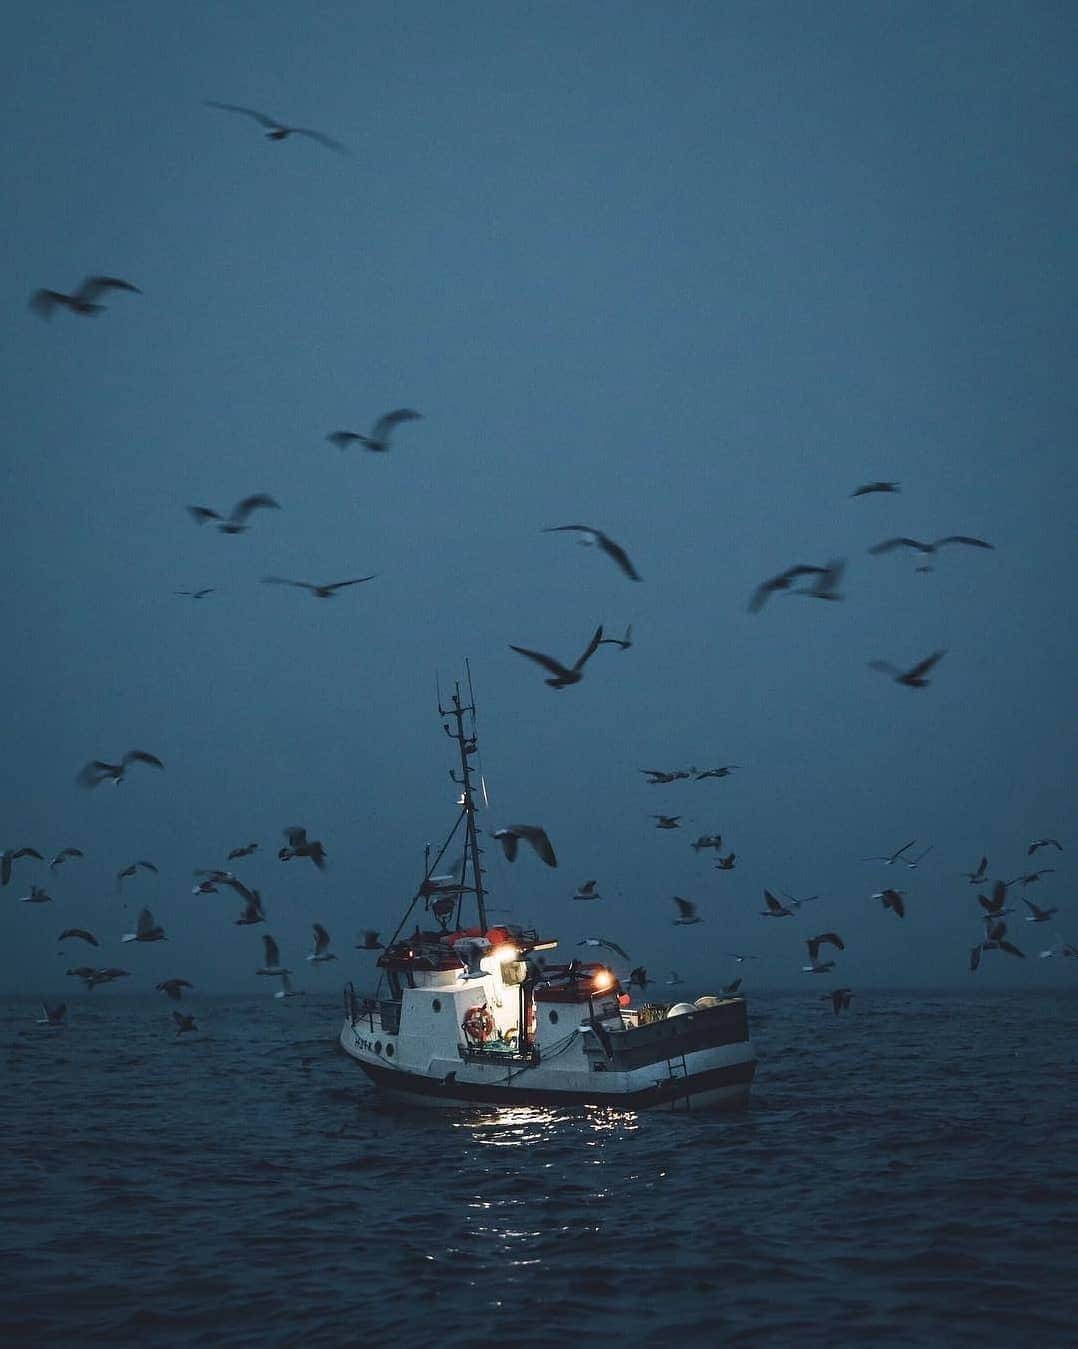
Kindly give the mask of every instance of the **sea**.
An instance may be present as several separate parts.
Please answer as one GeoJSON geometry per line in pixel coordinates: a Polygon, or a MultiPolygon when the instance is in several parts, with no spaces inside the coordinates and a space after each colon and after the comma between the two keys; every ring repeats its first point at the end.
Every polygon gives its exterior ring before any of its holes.
{"type": "Polygon", "coordinates": [[[749,996],[750,1025],[760,1060],[750,1106],[742,1112],[645,1113],[613,1109],[486,1109],[445,1113],[386,1103],[335,1045],[343,1014],[337,998],[188,997],[200,1031],[177,1036],[168,1002],[106,987],[70,999],[66,1030],[37,1028],[37,1004],[21,998],[0,1001],[4,1080],[0,1161],[0,1343],[17,1346],[550,1346],[558,1343],[679,1346],[1078,1345],[1078,987],[1052,991],[856,992],[849,1012],[836,1016],[817,990],[749,996]]]}

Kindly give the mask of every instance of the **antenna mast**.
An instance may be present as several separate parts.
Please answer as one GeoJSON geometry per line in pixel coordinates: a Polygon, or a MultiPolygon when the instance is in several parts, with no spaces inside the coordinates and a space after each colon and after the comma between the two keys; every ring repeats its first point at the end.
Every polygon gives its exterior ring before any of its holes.
{"type": "Polygon", "coordinates": [[[474,693],[470,704],[462,704],[460,682],[456,681],[449,709],[439,706],[439,714],[454,719],[455,729],[445,724],[446,733],[458,744],[461,770],[460,777],[451,772],[452,780],[462,788],[460,804],[465,825],[465,848],[464,863],[461,875],[461,890],[457,908],[456,923],[459,928],[465,888],[464,881],[470,860],[472,871],[472,890],[475,896],[479,923],[484,932],[488,926],[477,828],[475,818],[477,810],[473,794],[470,758],[477,751],[474,693]],[[472,721],[472,734],[465,732],[464,719],[470,713],[472,721]]]}

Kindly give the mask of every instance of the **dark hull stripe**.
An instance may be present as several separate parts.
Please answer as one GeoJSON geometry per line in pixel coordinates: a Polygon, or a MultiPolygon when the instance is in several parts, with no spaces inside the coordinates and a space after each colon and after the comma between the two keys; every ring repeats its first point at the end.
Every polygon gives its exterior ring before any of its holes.
{"type": "Polygon", "coordinates": [[[726,1087],[745,1086],[745,1096],[755,1073],[755,1061],[714,1068],[683,1078],[664,1079],[654,1086],[624,1093],[557,1090],[457,1081],[445,1082],[355,1059],[376,1085],[402,1093],[457,1102],[511,1105],[609,1105],[648,1108],[726,1087]]]}

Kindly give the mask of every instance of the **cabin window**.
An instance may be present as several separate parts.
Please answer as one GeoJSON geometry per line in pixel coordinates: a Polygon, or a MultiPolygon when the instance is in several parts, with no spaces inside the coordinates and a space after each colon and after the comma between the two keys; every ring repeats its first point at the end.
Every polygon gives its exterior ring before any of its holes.
{"type": "Polygon", "coordinates": [[[441,1011],[442,1005],[440,999],[434,998],[431,1003],[432,1011],[436,1013],[441,1011]]]}
{"type": "Polygon", "coordinates": [[[375,1053],[380,1055],[382,1051],[382,1043],[380,1040],[376,1040],[374,1045],[374,1049],[375,1053]]]}
{"type": "Polygon", "coordinates": [[[549,1013],[549,1020],[551,1024],[557,1024],[559,1020],[557,1011],[551,1010],[549,1013]]]}
{"type": "Polygon", "coordinates": [[[385,1049],[385,1053],[387,1058],[392,1058],[395,1052],[393,1044],[387,1042],[385,1049]]]}

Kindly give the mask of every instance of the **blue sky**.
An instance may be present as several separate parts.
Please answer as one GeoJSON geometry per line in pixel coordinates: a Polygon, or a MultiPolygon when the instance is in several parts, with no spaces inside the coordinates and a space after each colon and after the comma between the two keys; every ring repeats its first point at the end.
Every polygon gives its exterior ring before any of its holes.
{"type": "MultiPolygon", "coordinates": [[[[173,940],[124,955],[139,987],[176,974],[206,989],[256,989],[257,930],[235,929],[230,899],[190,896],[190,871],[255,838],[263,851],[241,874],[262,891],[281,948],[301,960],[314,920],[334,933],[342,974],[367,983],[370,959],[349,949],[362,926],[391,928],[453,813],[449,754],[432,701],[471,657],[491,807],[480,823],[542,822],[559,850],[558,871],[486,852],[496,902],[570,941],[602,931],[661,974],[673,967],[704,988],[732,977],[727,949],[765,954],[756,982],[796,986],[804,936],[834,926],[848,939],[839,973],[847,984],[962,983],[977,925],[975,893],[959,876],[985,852],[1004,879],[1023,870],[1028,839],[1052,833],[1067,849],[1034,894],[1062,908],[1060,925],[1013,925],[1025,950],[1078,936],[1070,896],[1076,736],[1070,584],[1075,568],[1074,343],[1078,19],[1068,4],[515,4],[287,7],[42,4],[7,16],[0,58],[5,96],[3,342],[6,765],[0,847],[80,845],[88,857],[47,878],[54,905],[16,904],[42,870],[21,862],[4,899],[3,987],[21,993],[64,987],[54,935],[72,922],[98,931],[109,964],[139,902],[148,902],[173,940]],[[744,608],[755,584],[790,564],[848,557],[842,605],[777,596],[756,616],[744,608]],[[28,295],[102,271],[131,279],[144,294],[110,296],[99,318],[32,315],[28,295]],[[510,642],[574,659],[598,622],[636,634],[632,651],[602,648],[579,686],[554,694],[510,642]],[[916,837],[936,849],[905,881],[910,913],[902,923],[866,899],[889,876],[858,860],[916,837]],[[385,456],[330,447],[324,436],[403,405],[423,412],[385,456]],[[957,533],[991,539],[996,551],[949,550],[926,575],[909,555],[868,556],[879,538],[957,533]],[[161,755],[167,772],[135,771],[121,790],[78,791],[79,766],[137,745],[161,755]],[[225,507],[256,490],[281,502],[238,538],[195,526],[185,505],[225,507]],[[204,106],[205,98],[244,104],[339,138],[349,157],[302,138],[269,143],[253,121],[204,106]],[[543,526],[582,521],[605,529],[629,549],[643,583],[543,526]],[[298,822],[326,842],[331,870],[275,861],[281,828],[298,822]],[[865,666],[877,657],[908,665],[936,648],[948,649],[927,690],[899,688],[865,666]],[[774,924],[757,917],[763,886],[823,896],[803,917],[774,924]],[[639,768],[742,764],[724,780],[648,788],[639,768]],[[267,573],[327,581],[379,573],[328,602],[258,581],[267,573]],[[739,855],[735,872],[717,875],[687,844],[716,829],[739,855]],[[131,884],[124,913],[111,877],[136,856],[156,860],[161,878],[131,884]],[[673,928],[671,894],[697,899],[707,926],[673,928]],[[607,899],[581,913],[568,896],[594,875],[607,899]],[[848,499],[858,483],[900,479],[902,494],[848,499]],[[682,831],[654,832],[650,811],[683,815],[682,831]],[[172,591],[216,586],[197,604],[172,591]]],[[[1067,963],[994,959],[976,978],[1033,985],[1074,976],[1067,963]]]]}

